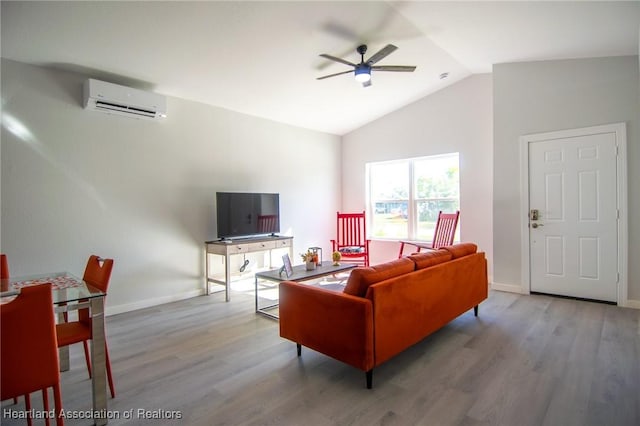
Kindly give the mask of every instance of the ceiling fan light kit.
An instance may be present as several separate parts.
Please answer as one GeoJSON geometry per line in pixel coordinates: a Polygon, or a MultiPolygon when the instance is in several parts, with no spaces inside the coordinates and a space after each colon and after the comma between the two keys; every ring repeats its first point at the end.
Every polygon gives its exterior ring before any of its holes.
{"type": "MultiPolygon", "coordinates": [[[[320,54],[321,57],[353,67],[353,72],[357,82],[361,83],[363,87],[369,87],[371,84],[371,78],[372,70],[381,71],[404,72],[412,72],[417,68],[414,66],[398,66],[394,65],[380,66],[373,66],[398,48],[393,45],[389,44],[372,56],[365,63],[364,56],[367,50],[367,45],[359,45],[356,50],[361,57],[360,63],[356,64],[349,61],[326,54],[320,54]]],[[[340,75],[351,73],[352,71],[346,71],[318,77],[317,79],[320,80],[340,75]]]]}
{"type": "Polygon", "coordinates": [[[371,69],[370,67],[362,66],[359,65],[355,70],[355,80],[358,82],[363,83],[369,81],[371,78],[371,69]]]}

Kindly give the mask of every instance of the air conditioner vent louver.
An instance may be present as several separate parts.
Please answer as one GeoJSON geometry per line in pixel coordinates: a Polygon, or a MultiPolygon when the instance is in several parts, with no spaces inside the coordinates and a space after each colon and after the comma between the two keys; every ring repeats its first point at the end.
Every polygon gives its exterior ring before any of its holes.
{"type": "Polygon", "coordinates": [[[117,104],[109,102],[100,101],[96,101],[96,108],[100,108],[109,110],[116,111],[126,112],[134,114],[139,114],[148,117],[155,117],[155,112],[151,110],[146,110],[125,105],[117,104]]]}
{"type": "Polygon", "coordinates": [[[91,79],[88,79],[84,85],[84,107],[88,109],[135,118],[154,119],[166,117],[166,97],[153,93],[114,84],[91,79]]]}

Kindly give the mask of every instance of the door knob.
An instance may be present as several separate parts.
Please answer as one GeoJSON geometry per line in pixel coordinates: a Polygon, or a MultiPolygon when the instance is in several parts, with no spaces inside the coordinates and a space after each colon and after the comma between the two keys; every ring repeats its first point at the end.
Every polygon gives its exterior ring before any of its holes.
{"type": "Polygon", "coordinates": [[[534,223],[530,226],[532,226],[533,229],[534,227],[534,229],[545,225],[542,224],[534,223]]]}

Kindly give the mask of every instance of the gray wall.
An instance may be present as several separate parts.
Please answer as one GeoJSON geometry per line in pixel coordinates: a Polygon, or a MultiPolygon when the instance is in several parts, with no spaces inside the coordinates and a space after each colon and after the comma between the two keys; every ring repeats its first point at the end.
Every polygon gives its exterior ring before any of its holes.
{"type": "Polygon", "coordinates": [[[634,218],[640,217],[640,193],[633,184],[640,181],[640,118],[638,56],[502,64],[495,65],[493,71],[494,138],[493,220],[494,282],[507,286],[521,287],[520,191],[519,139],[521,135],[620,122],[626,122],[627,126],[629,200],[629,251],[628,298],[640,302],[640,263],[633,260],[640,258],[640,224],[634,218]]]}
{"type": "MultiPolygon", "coordinates": [[[[434,155],[452,152],[460,152],[460,193],[461,211],[460,222],[461,240],[475,242],[486,253],[490,264],[492,256],[492,121],[492,83],[490,74],[482,74],[469,77],[356,130],[343,137],[343,208],[350,211],[362,211],[365,207],[365,166],[367,162],[381,161],[434,155]]],[[[375,240],[371,244],[372,263],[388,261],[398,255],[399,244],[397,240],[375,240]]]]}
{"type": "MultiPolygon", "coordinates": [[[[115,262],[106,312],[120,312],[200,294],[204,288],[204,241],[216,237],[215,191],[280,192],[282,234],[294,235],[294,254],[310,246],[322,246],[327,253],[340,200],[340,137],[302,129],[186,100],[168,97],[168,118],[160,122],[138,120],[85,110],[81,107],[83,75],[31,66],[2,59],[1,204],[1,250],[9,255],[12,276],[64,270],[81,275],[88,257],[92,253],[114,258],[115,262]]],[[[222,261],[214,261],[216,270],[222,270],[222,261]]],[[[263,262],[263,257],[256,256],[255,263],[263,262]]],[[[278,256],[273,263],[281,264],[278,256]]]]}

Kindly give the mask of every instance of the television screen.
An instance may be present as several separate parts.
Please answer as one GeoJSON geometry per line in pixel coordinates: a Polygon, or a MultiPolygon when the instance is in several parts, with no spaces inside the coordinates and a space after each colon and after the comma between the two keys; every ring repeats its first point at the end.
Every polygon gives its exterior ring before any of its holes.
{"type": "Polygon", "coordinates": [[[279,209],[279,194],[269,193],[250,193],[216,192],[217,208],[217,235],[221,239],[266,234],[274,234],[280,232],[279,209]]]}

